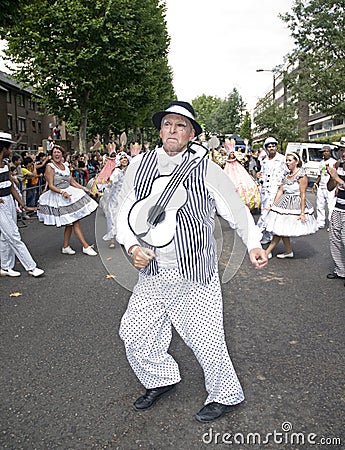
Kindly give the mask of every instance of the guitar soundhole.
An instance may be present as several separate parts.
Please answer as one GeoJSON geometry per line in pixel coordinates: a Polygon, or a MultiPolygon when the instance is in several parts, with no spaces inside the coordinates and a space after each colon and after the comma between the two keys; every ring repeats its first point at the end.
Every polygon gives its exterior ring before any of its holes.
{"type": "Polygon", "coordinates": [[[165,217],[165,212],[164,208],[160,205],[155,205],[150,208],[148,215],[148,222],[151,226],[155,226],[164,221],[165,217]]]}

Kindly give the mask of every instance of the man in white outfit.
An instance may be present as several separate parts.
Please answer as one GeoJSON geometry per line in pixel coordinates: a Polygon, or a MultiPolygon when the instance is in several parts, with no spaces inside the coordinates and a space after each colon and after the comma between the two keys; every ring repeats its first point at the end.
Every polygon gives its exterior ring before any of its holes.
{"type": "Polygon", "coordinates": [[[26,209],[24,202],[12,183],[8,165],[8,159],[10,156],[10,147],[13,142],[10,133],[0,132],[0,256],[1,264],[0,275],[5,276],[16,277],[22,274],[18,271],[14,270],[16,256],[30,276],[31,275],[35,277],[41,276],[44,272],[43,270],[38,268],[26,246],[22,241],[17,225],[17,220],[16,209],[14,199],[16,200],[21,208],[26,209]]]}
{"type": "Polygon", "coordinates": [[[326,206],[328,209],[328,221],[329,223],[335,204],[336,200],[335,189],[330,192],[327,188],[327,184],[330,178],[330,177],[327,171],[327,167],[335,167],[337,161],[331,157],[331,147],[328,145],[324,145],[321,150],[323,153],[323,158],[319,166],[318,176],[312,188],[313,193],[317,192],[317,224],[319,229],[324,228],[326,224],[326,206]]]}
{"type": "Polygon", "coordinates": [[[272,240],[273,234],[265,230],[265,219],[270,207],[273,203],[276,194],[284,176],[288,171],[286,165],[284,155],[277,152],[278,141],[273,137],[268,137],[265,141],[263,146],[267,156],[263,156],[261,160],[261,171],[257,174],[257,178],[260,180],[261,188],[260,194],[261,200],[261,215],[258,221],[257,225],[259,229],[263,234],[261,241],[261,244],[267,244],[272,240]]]}
{"type": "MultiPolygon", "coordinates": [[[[165,245],[157,246],[145,244],[146,235],[141,240],[131,221],[132,207],[149,200],[157,182],[174,179],[171,173],[181,175],[194,159],[200,145],[195,143],[188,145],[203,130],[195,120],[193,107],[187,102],[174,101],[164,110],[154,114],[152,120],[159,132],[164,146],[134,157],[127,170],[120,196],[120,207],[117,225],[117,239],[132,257],[134,266],[140,269],[139,278],[121,322],[120,336],[124,342],[128,361],[139,380],[147,391],[133,403],[137,411],[147,410],[164,394],[172,390],[181,380],[178,364],[168,352],[172,335],[173,325],[184,341],[193,351],[204,372],[206,389],[208,394],[205,405],[195,416],[198,421],[205,422],[217,419],[230,411],[244,399],[243,392],[230,358],[224,336],[222,295],[217,267],[216,244],[214,237],[214,217],[216,209],[238,233],[248,248],[250,261],[258,270],[267,264],[267,257],[260,245],[261,234],[257,229],[248,208],[244,205],[230,180],[218,165],[205,156],[181,184],[176,185],[177,189],[185,188],[187,195],[173,218],[173,235],[165,245]]],[[[137,217],[140,224],[150,223],[151,217],[143,213],[137,217]]],[[[170,210],[169,203],[160,218],[167,221],[170,210]]],[[[167,185],[162,195],[169,189],[167,185]]],[[[166,234],[163,230],[159,238],[166,234]]],[[[154,211],[157,203],[150,210],[154,211]]]]}

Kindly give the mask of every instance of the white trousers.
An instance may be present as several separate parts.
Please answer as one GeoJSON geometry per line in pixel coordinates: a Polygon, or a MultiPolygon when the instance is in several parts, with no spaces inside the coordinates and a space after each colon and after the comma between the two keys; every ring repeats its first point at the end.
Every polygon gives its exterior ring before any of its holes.
{"type": "Polygon", "coordinates": [[[223,324],[223,306],[219,278],[217,272],[213,277],[209,286],[181,279],[177,268],[160,268],[158,275],[154,276],[139,275],[139,280],[134,290],[120,325],[120,337],[124,342],[128,360],[139,381],[148,389],[177,383],[181,380],[178,364],[168,352],[172,336],[172,325],[194,353],[204,372],[206,391],[209,393],[205,403],[218,402],[224,404],[237,404],[244,400],[243,392],[230,358],[225,340],[223,324]]]}
{"type": "Polygon", "coordinates": [[[263,239],[271,240],[273,237],[273,233],[266,231],[266,217],[269,211],[269,207],[273,204],[275,198],[276,192],[261,191],[261,196],[260,200],[261,206],[261,214],[256,225],[263,234],[263,239]]]}
{"type": "Polygon", "coordinates": [[[317,223],[318,227],[324,227],[326,222],[326,206],[328,209],[328,219],[329,223],[336,201],[335,193],[333,189],[333,191],[328,191],[326,186],[317,189],[317,223]]]}
{"type": "Polygon", "coordinates": [[[12,195],[1,197],[4,203],[0,203],[0,251],[1,269],[7,270],[14,268],[16,255],[26,271],[28,271],[35,269],[36,265],[26,246],[22,241],[17,224],[17,219],[15,205],[12,195]]]}

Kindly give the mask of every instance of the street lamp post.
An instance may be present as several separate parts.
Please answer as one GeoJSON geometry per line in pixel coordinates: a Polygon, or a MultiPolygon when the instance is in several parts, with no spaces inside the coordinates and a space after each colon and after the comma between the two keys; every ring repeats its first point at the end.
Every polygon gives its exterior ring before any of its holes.
{"type": "Polygon", "coordinates": [[[273,83],[272,94],[273,102],[275,101],[276,93],[276,71],[273,69],[256,69],[256,72],[269,72],[273,73],[273,83]]]}

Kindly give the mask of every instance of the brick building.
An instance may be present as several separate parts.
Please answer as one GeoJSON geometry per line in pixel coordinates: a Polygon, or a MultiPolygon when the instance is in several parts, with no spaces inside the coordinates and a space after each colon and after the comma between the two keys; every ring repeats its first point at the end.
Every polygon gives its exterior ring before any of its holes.
{"type": "Polygon", "coordinates": [[[17,150],[38,150],[38,147],[42,146],[42,141],[52,134],[52,129],[55,125],[56,119],[52,116],[47,115],[38,105],[35,97],[30,88],[24,88],[8,74],[4,72],[0,71],[0,131],[11,133],[12,137],[18,143],[13,145],[13,148],[17,150]]]}

